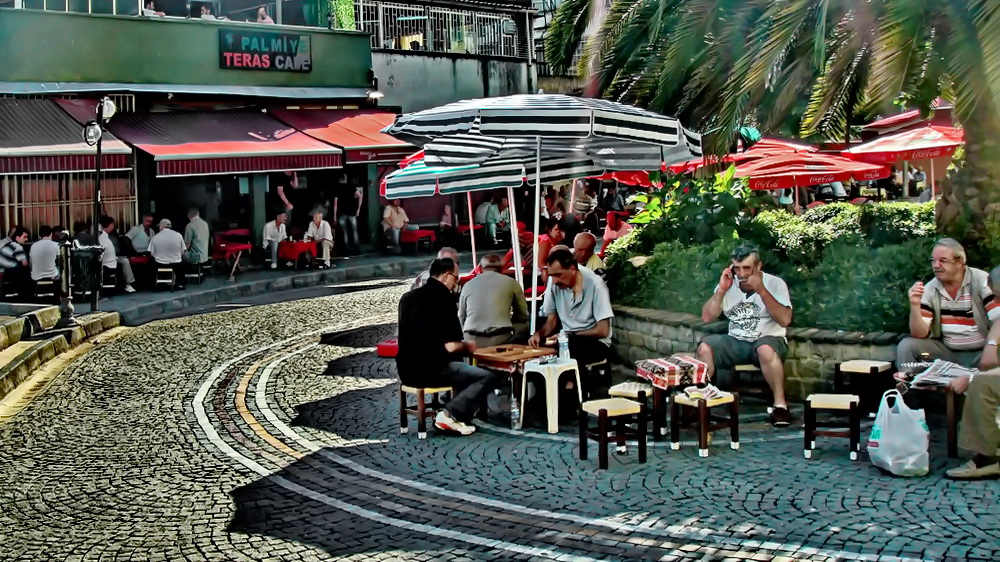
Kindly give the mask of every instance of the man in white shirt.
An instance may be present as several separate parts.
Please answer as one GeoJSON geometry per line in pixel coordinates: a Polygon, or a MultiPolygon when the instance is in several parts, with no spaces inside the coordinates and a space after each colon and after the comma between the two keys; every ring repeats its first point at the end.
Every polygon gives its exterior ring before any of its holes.
{"type": "Polygon", "coordinates": [[[276,269],[278,262],[278,249],[279,243],[287,238],[285,223],[286,217],[286,212],[279,212],[276,216],[274,220],[267,223],[264,228],[263,235],[263,246],[265,250],[270,252],[271,258],[271,269],[276,269]]]}
{"type": "Polygon", "coordinates": [[[317,211],[312,214],[313,219],[309,225],[305,237],[306,242],[312,240],[316,241],[321,251],[324,267],[329,268],[330,264],[331,255],[334,245],[334,240],[331,225],[324,219],[322,211],[317,211]]]}
{"type": "Polygon", "coordinates": [[[392,251],[397,254],[401,253],[400,240],[401,242],[401,232],[406,229],[409,222],[408,216],[402,207],[400,199],[393,199],[390,205],[386,206],[383,215],[382,226],[385,233],[392,245],[392,251]]]}
{"type": "Polygon", "coordinates": [[[790,416],[785,398],[783,362],[787,354],[786,327],[792,322],[792,308],[787,285],[780,278],[763,272],[758,250],[752,246],[740,246],[731,253],[732,264],[723,271],[715,292],[702,308],[702,319],[705,323],[715,321],[723,312],[729,321],[729,333],[708,335],[698,346],[697,358],[707,364],[709,377],[717,370],[733,371],[739,364],[753,364],[760,367],[774,397],[774,407],[771,415],[773,426],[789,426],[790,416]]]}
{"type": "Polygon", "coordinates": [[[150,244],[150,251],[154,260],[158,266],[168,266],[173,270],[175,279],[175,289],[185,289],[185,281],[183,257],[186,250],[187,244],[181,234],[171,229],[173,223],[168,219],[164,218],[158,223],[159,231],[150,244]]]}
{"type": "Polygon", "coordinates": [[[139,254],[147,254],[150,242],[155,234],[153,227],[154,216],[150,215],[143,215],[142,223],[134,226],[124,235],[131,240],[134,250],[139,254]]]}
{"type": "Polygon", "coordinates": [[[59,280],[60,274],[57,265],[59,246],[52,238],[52,229],[48,226],[40,226],[39,231],[39,240],[32,245],[29,254],[29,261],[31,268],[31,279],[36,282],[45,279],[59,280]]]}
{"type": "Polygon", "coordinates": [[[120,267],[125,281],[125,292],[130,293],[136,292],[133,286],[135,280],[130,263],[127,257],[117,255],[114,245],[110,238],[110,234],[114,232],[116,223],[112,217],[105,216],[100,219],[101,230],[98,237],[98,242],[104,249],[102,260],[102,267],[115,270],[120,267]]]}
{"type": "Polygon", "coordinates": [[[193,208],[188,211],[189,221],[185,228],[184,239],[187,250],[183,258],[190,263],[196,265],[204,263],[208,261],[210,256],[209,252],[210,236],[209,225],[205,220],[201,218],[198,209],[193,208]]]}

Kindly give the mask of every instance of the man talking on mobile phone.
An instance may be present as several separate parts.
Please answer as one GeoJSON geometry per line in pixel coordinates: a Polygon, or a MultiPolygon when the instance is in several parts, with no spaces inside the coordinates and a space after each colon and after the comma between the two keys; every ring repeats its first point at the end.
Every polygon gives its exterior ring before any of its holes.
{"type": "Polygon", "coordinates": [[[697,358],[707,364],[707,370],[710,377],[717,371],[732,371],[737,365],[752,364],[760,368],[773,394],[772,424],[777,427],[789,426],[790,417],[784,392],[785,376],[783,366],[788,350],[786,331],[792,320],[792,308],[787,285],[781,278],[763,272],[759,251],[753,246],[745,245],[736,248],[731,255],[732,264],[724,269],[713,295],[703,306],[701,319],[705,322],[716,321],[723,313],[729,321],[729,333],[708,335],[698,346],[697,358]]]}

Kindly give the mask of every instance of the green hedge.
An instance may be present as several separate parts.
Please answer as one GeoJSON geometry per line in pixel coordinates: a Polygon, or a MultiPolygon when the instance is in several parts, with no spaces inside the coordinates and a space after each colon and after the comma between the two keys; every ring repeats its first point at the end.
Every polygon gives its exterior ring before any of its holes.
{"type": "Polygon", "coordinates": [[[784,278],[789,287],[796,315],[792,325],[851,331],[907,331],[907,288],[916,280],[927,280],[931,275],[927,261],[934,239],[933,204],[887,203],[858,206],[841,203],[817,207],[797,216],[778,210],[765,209],[739,222],[734,237],[725,236],[707,243],[689,234],[717,228],[713,222],[727,220],[725,216],[702,215],[703,224],[678,229],[676,221],[664,220],[636,230],[609,247],[606,258],[610,288],[616,303],[697,314],[716,285],[734,244],[751,241],[761,249],[766,271],[784,278]],[[637,256],[648,256],[644,265],[636,267],[629,260],[637,256]]]}

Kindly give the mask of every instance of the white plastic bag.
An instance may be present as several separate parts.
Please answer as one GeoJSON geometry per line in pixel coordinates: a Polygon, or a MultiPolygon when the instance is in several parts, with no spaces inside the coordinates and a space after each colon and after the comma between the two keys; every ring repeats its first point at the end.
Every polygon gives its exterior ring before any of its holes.
{"type": "Polygon", "coordinates": [[[925,411],[911,409],[905,404],[899,392],[895,390],[889,390],[884,393],[869,439],[867,447],[871,459],[874,465],[896,475],[909,477],[926,475],[929,471],[929,430],[925,420],[925,411]],[[894,402],[891,407],[889,403],[890,398],[894,402]]]}

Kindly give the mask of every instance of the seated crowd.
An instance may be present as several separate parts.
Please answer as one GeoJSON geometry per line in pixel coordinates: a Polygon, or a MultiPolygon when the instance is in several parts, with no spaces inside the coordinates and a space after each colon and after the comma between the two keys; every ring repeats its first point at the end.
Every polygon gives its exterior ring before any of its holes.
{"type": "MultiPolygon", "coordinates": [[[[477,409],[485,406],[485,396],[504,381],[498,374],[465,364],[462,360],[480,348],[518,342],[542,347],[550,337],[564,330],[568,336],[570,356],[579,362],[585,396],[604,396],[606,380],[583,368],[609,359],[613,313],[610,297],[593,252],[597,238],[586,232],[575,237],[573,251],[562,245],[561,229],[552,227],[542,273],[545,290],[541,311],[544,321],[535,333],[528,335],[529,315],[524,289],[512,278],[509,261],[488,253],[473,273],[479,273],[462,286],[456,250],[446,247],[400,302],[397,364],[401,383],[414,386],[453,386],[461,399],[436,419],[437,427],[469,435],[475,428],[468,424],[477,409]],[[432,368],[426,369],[428,356],[433,358],[432,368]]],[[[1000,303],[993,295],[1000,289],[1000,266],[989,273],[967,266],[965,250],[957,241],[947,238],[937,241],[930,259],[934,279],[925,284],[918,282],[909,290],[909,335],[897,346],[897,366],[942,359],[979,369],[979,374],[952,382],[950,390],[965,395],[960,446],[975,455],[966,465],[948,471],[949,478],[972,479],[1000,476],[1000,426],[997,421],[1000,404],[1000,362],[998,358],[1000,303]]],[[[771,422],[775,427],[789,427],[791,418],[785,394],[786,331],[793,319],[792,299],[785,281],[765,271],[759,250],[747,244],[734,249],[714,291],[702,308],[702,321],[711,323],[724,315],[728,322],[727,333],[706,336],[696,347],[697,358],[707,364],[710,378],[720,371],[732,373],[740,364],[758,366],[772,394],[771,422]]],[[[576,404],[571,395],[559,404],[576,404]]]]}

